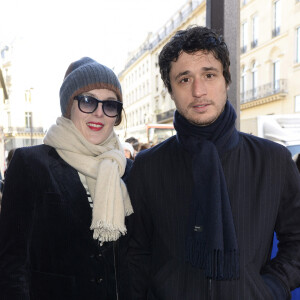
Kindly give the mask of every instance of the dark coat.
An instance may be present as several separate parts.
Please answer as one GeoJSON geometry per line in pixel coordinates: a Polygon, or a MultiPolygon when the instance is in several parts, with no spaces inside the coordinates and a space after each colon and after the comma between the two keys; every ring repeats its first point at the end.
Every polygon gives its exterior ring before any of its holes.
{"type": "MultiPolygon", "coordinates": [[[[77,171],[60,158],[54,148],[45,145],[34,146],[34,147],[17,149],[7,173],[0,218],[0,300],[7,300],[56,300],[131,299],[126,295],[128,288],[124,257],[126,253],[127,237],[122,237],[116,242],[105,243],[101,248],[94,239],[90,229],[92,213],[85,190],[81,182],[77,171]]],[[[123,178],[125,180],[132,162],[128,160],[125,174],[123,178]]]]}
{"type": "Polygon", "coordinates": [[[290,290],[300,285],[300,182],[299,173],[287,149],[275,143],[252,136],[239,133],[239,143],[237,147],[220,156],[227,184],[240,253],[240,279],[228,281],[216,281],[207,279],[201,270],[185,262],[185,243],[193,181],[192,176],[192,157],[188,152],[184,151],[173,137],[153,148],[141,152],[135,159],[127,184],[134,210],[134,224],[129,251],[132,276],[133,300],[171,300],[203,300],[207,299],[224,300],[263,300],[288,299],[290,290]],[[270,260],[274,228],[279,240],[279,251],[276,259],[270,260]],[[271,294],[271,286],[275,288],[276,297],[271,294]]]}

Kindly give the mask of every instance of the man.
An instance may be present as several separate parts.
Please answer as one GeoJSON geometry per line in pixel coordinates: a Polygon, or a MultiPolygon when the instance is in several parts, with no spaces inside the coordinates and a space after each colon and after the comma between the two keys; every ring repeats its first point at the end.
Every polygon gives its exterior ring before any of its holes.
{"type": "Polygon", "coordinates": [[[187,300],[213,299],[218,300],[258,300],[289,299],[291,290],[300,285],[300,180],[298,172],[289,152],[282,146],[269,141],[239,132],[235,128],[236,114],[227,97],[227,90],[231,81],[229,67],[230,63],[228,49],[223,39],[212,30],[202,27],[192,27],[177,33],[162,49],[159,58],[161,76],[177,108],[174,117],[174,126],[178,134],[153,148],[143,151],[137,156],[129,178],[128,187],[134,209],[134,225],[130,246],[130,266],[132,274],[132,299],[187,300]],[[279,240],[279,252],[274,259],[270,260],[274,228],[279,240]]]}

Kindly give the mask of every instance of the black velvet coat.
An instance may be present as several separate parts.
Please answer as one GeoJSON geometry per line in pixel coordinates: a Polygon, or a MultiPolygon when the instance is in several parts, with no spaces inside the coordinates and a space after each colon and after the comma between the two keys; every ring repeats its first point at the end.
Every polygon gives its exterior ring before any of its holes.
{"type": "MultiPolygon", "coordinates": [[[[127,248],[127,236],[123,237],[116,242],[105,243],[101,248],[93,238],[90,228],[92,216],[92,210],[89,205],[85,189],[80,180],[77,171],[60,158],[54,148],[45,145],[34,146],[34,147],[17,149],[9,168],[6,176],[0,220],[0,300],[75,300],[124,299],[129,300],[125,257],[127,248]]],[[[132,162],[128,160],[125,174],[123,178],[125,180],[132,162]]]]}
{"type": "Polygon", "coordinates": [[[300,176],[288,150],[282,146],[253,136],[239,133],[239,143],[235,148],[221,155],[221,161],[227,185],[240,254],[240,278],[236,280],[219,281],[206,278],[201,269],[196,268],[185,262],[185,245],[190,204],[193,184],[191,155],[180,147],[175,136],[155,147],[144,151],[137,155],[130,173],[127,184],[134,210],[134,223],[129,252],[132,276],[133,300],[204,300],[208,299],[219,300],[284,300],[289,298],[289,291],[300,285],[300,176]],[[274,229],[279,241],[277,257],[270,261],[270,257],[274,229]],[[270,287],[276,290],[273,297],[270,287]]]}

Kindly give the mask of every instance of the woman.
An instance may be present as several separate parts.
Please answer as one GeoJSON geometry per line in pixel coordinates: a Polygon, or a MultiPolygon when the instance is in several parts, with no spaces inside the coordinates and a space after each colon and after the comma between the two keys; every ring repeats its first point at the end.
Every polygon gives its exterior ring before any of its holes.
{"type": "Polygon", "coordinates": [[[113,299],[129,299],[124,255],[126,250],[126,235],[125,216],[132,214],[132,208],[124,181],[130,166],[124,155],[124,151],[115,133],[113,128],[121,122],[122,98],[120,83],[112,70],[89,58],[85,57],[71,64],[66,73],[60,92],[60,102],[62,115],[46,134],[43,145],[26,148],[17,149],[7,172],[0,219],[0,299],[74,300],[113,299]]]}
{"type": "Polygon", "coordinates": [[[126,142],[122,143],[122,144],[124,151],[125,157],[129,159],[134,160],[134,150],[133,146],[129,143],[127,142],[126,142]]]}

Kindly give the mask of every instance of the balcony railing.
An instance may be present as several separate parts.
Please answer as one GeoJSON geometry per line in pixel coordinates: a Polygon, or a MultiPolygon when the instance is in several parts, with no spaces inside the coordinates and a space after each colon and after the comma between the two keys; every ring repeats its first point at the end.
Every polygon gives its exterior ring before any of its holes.
{"type": "Polygon", "coordinates": [[[5,133],[10,134],[26,134],[30,133],[37,134],[44,134],[44,132],[43,127],[31,127],[33,128],[27,127],[9,127],[4,129],[5,133]]]}
{"type": "Polygon", "coordinates": [[[167,111],[159,114],[157,114],[157,121],[158,123],[164,121],[169,120],[167,119],[173,118],[174,113],[175,109],[171,109],[167,111]]]}
{"type": "Polygon", "coordinates": [[[247,46],[245,45],[241,47],[241,54],[242,54],[246,53],[247,49],[247,46]]]}
{"type": "Polygon", "coordinates": [[[240,100],[241,104],[267,97],[280,93],[282,93],[286,94],[287,92],[287,80],[285,79],[281,79],[258,87],[257,88],[246,91],[240,94],[240,100]]]}
{"type": "Polygon", "coordinates": [[[256,47],[257,47],[258,43],[258,40],[256,39],[251,42],[251,47],[252,49],[256,47]]]}
{"type": "Polygon", "coordinates": [[[272,32],[272,37],[276,37],[276,36],[280,35],[280,27],[277,27],[273,29],[272,32]]]}

